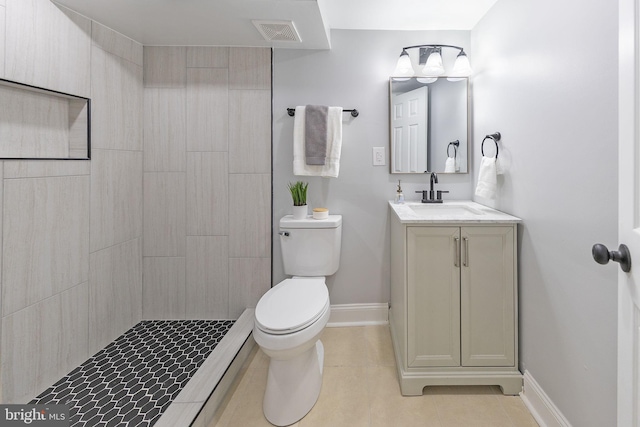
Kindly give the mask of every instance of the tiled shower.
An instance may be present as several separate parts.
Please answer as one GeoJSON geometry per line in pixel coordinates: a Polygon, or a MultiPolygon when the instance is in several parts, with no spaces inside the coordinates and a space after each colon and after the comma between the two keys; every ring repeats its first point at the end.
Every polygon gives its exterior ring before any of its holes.
{"type": "Polygon", "coordinates": [[[245,307],[251,307],[270,285],[271,253],[271,53],[270,49],[182,47],[146,47],[84,17],[45,0],[0,0],[0,70],[2,78],[92,98],[92,161],[63,161],[33,160],[0,162],[2,218],[0,400],[4,403],[26,403],[142,319],[236,319],[245,307]]]}

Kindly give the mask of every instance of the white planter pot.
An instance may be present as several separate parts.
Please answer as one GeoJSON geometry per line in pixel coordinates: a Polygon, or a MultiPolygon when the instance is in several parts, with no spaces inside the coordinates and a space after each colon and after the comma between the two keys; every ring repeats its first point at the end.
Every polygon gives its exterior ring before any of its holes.
{"type": "Polygon", "coordinates": [[[307,216],[308,208],[307,204],[302,206],[293,206],[293,219],[297,220],[301,220],[306,218],[307,216]]]}

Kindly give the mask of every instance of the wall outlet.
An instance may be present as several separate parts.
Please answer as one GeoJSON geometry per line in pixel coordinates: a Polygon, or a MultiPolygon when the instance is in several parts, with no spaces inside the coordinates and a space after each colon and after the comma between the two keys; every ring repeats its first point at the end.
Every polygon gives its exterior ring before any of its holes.
{"type": "Polygon", "coordinates": [[[385,147],[373,147],[373,165],[375,166],[380,165],[384,165],[386,164],[385,159],[385,147]]]}

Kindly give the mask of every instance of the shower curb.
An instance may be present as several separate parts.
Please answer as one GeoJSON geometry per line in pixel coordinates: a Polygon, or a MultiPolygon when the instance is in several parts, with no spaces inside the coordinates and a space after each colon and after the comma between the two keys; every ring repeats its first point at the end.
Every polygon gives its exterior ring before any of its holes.
{"type": "Polygon", "coordinates": [[[231,387],[237,374],[249,356],[255,344],[251,334],[254,323],[254,309],[246,309],[236,321],[227,334],[222,338],[213,352],[202,364],[197,371],[160,417],[153,427],[204,427],[208,425],[215,415],[227,392],[231,387]]]}

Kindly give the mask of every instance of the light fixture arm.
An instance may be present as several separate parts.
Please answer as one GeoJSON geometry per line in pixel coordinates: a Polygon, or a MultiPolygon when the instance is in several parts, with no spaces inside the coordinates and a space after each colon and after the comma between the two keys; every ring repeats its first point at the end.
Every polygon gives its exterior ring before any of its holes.
{"type": "Polygon", "coordinates": [[[465,52],[463,48],[459,46],[442,44],[425,44],[421,45],[416,45],[404,47],[402,49],[404,50],[418,48],[438,48],[445,47],[457,49],[461,52],[465,52]]]}

